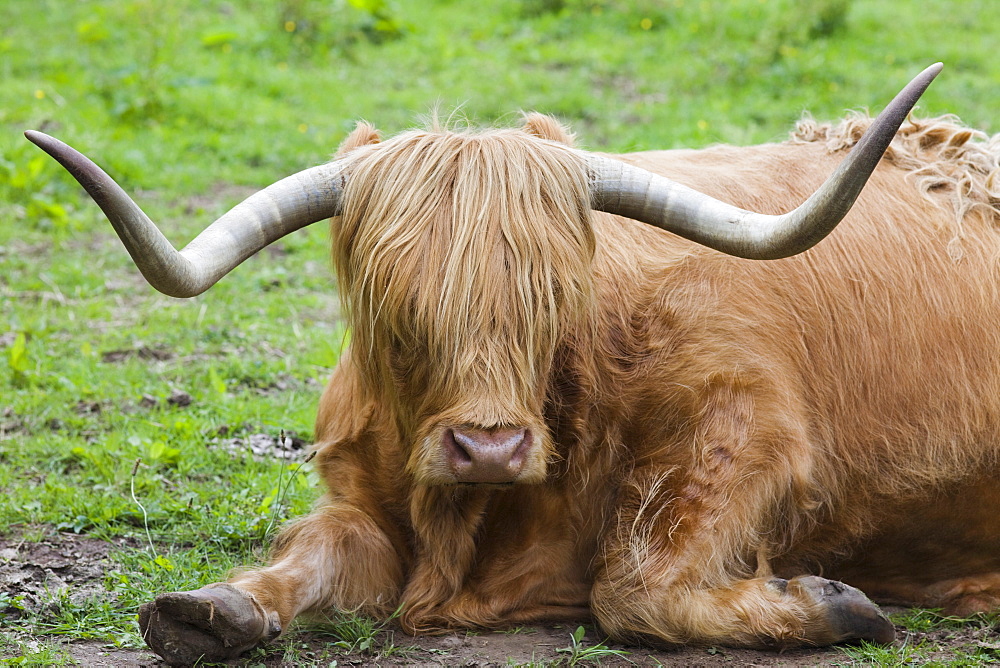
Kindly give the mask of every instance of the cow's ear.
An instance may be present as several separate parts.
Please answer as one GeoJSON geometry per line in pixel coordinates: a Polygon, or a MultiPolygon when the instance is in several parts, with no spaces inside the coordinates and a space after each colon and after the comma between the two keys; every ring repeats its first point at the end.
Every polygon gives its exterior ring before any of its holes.
{"type": "Polygon", "coordinates": [[[343,157],[359,147],[367,145],[379,143],[380,137],[378,130],[370,124],[364,121],[359,121],[355,128],[339,146],[334,156],[335,159],[343,157]]]}
{"type": "Polygon", "coordinates": [[[558,142],[565,144],[569,146],[573,146],[575,141],[575,136],[564,126],[553,117],[535,112],[525,113],[523,119],[523,130],[527,133],[540,138],[558,142]]]}

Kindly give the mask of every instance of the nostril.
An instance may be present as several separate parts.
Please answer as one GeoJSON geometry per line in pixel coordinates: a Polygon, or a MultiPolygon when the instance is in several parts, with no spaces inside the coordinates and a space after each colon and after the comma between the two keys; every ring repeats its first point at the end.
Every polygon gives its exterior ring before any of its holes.
{"type": "Polygon", "coordinates": [[[463,445],[461,441],[465,440],[461,434],[457,434],[452,428],[445,431],[445,444],[449,455],[454,464],[460,465],[465,464],[472,464],[473,458],[467,446],[472,444],[463,445]]]}
{"type": "Polygon", "coordinates": [[[532,433],[526,429],[522,429],[515,435],[514,439],[517,444],[510,459],[510,468],[520,470],[524,463],[525,458],[531,446],[532,440],[532,433]]]}

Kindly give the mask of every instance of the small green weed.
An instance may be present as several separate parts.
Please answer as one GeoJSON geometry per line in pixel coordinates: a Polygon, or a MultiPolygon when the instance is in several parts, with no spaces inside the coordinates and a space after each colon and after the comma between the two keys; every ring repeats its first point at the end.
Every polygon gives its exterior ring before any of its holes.
{"type": "Polygon", "coordinates": [[[10,609],[17,610],[24,610],[24,595],[12,595],[8,592],[4,592],[0,592],[0,612],[10,609]]]}
{"type": "MultiPolygon", "coordinates": [[[[263,532],[265,538],[270,537],[278,521],[282,516],[282,510],[291,485],[297,480],[305,480],[297,477],[302,471],[303,466],[312,461],[316,454],[315,449],[302,461],[289,466],[280,466],[278,480],[274,491],[263,499],[258,509],[259,512],[269,512],[270,516],[263,532]],[[289,473],[286,479],[285,475],[286,469],[289,473]]],[[[279,436],[279,443],[286,444],[286,433],[282,430],[279,436]]]]}
{"type": "Polygon", "coordinates": [[[336,638],[333,645],[348,652],[371,653],[376,647],[379,633],[382,631],[384,624],[368,617],[346,614],[333,618],[328,618],[322,628],[324,632],[336,638]]]}
{"type": "Polygon", "coordinates": [[[27,348],[27,340],[24,332],[18,332],[14,339],[13,343],[8,350],[8,364],[13,376],[13,382],[16,387],[24,387],[27,383],[27,374],[30,366],[27,348]]]}
{"type": "Polygon", "coordinates": [[[623,658],[631,653],[626,651],[611,649],[602,643],[590,646],[583,645],[583,640],[586,633],[585,627],[580,626],[570,635],[571,643],[569,647],[558,649],[558,653],[567,654],[565,664],[571,667],[590,662],[599,662],[603,659],[616,658],[623,658]]]}

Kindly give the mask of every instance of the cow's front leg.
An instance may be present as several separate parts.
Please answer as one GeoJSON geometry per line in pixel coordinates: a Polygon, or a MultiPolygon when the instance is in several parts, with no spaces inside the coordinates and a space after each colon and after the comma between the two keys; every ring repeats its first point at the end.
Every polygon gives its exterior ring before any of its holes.
{"type": "Polygon", "coordinates": [[[771,517],[746,512],[747,497],[763,491],[748,479],[730,503],[742,506],[725,511],[703,496],[711,492],[701,489],[702,513],[669,491],[673,487],[655,476],[646,485],[634,487],[605,550],[592,594],[592,610],[603,629],[618,640],[650,640],[676,644],[696,644],[767,648],[813,645],[820,646],[858,638],[885,643],[894,639],[893,625],[861,591],[841,583],[811,575],[786,580],[774,577],[768,572],[765,547],[770,536],[759,530],[771,517]]]}
{"type": "Polygon", "coordinates": [[[799,645],[825,645],[857,638],[889,643],[895,634],[892,625],[863,593],[844,584],[809,575],[788,580],[772,577],[768,555],[780,554],[795,542],[796,527],[810,526],[809,513],[830,499],[812,494],[823,487],[816,480],[804,431],[791,421],[788,401],[773,402],[784,410],[768,410],[771,397],[722,383],[700,396],[702,409],[688,424],[691,430],[642,459],[626,481],[619,499],[619,516],[606,536],[592,595],[593,612],[604,629],[618,639],[644,638],[680,644],[689,643],[752,647],[785,647],[799,645]]]}
{"type": "Polygon", "coordinates": [[[270,566],[240,573],[225,583],[218,583],[193,591],[163,594],[140,609],[140,627],[144,638],[153,650],[171,664],[189,664],[198,661],[219,661],[236,656],[280,634],[299,613],[327,608],[357,611],[375,615],[384,614],[395,607],[402,581],[402,563],[390,540],[369,515],[353,507],[333,503],[290,525],[275,539],[270,566]]]}

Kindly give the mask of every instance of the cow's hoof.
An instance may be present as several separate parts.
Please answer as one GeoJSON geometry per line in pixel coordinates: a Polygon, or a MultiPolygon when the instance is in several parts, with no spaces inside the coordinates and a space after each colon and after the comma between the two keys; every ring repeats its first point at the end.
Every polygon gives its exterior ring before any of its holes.
{"type": "Polygon", "coordinates": [[[277,636],[282,631],[276,613],[267,615],[260,605],[246,593],[227,584],[216,584],[193,591],[166,593],[139,608],[139,622],[142,636],[153,651],[171,665],[186,665],[198,662],[214,662],[232,658],[252,648],[259,643],[277,636]]]}
{"type": "Polygon", "coordinates": [[[878,607],[861,591],[843,583],[815,576],[801,576],[788,581],[787,588],[788,593],[801,595],[817,603],[822,612],[818,637],[808,639],[818,645],[823,645],[854,640],[864,640],[884,644],[892,643],[896,635],[894,626],[878,607]]]}

